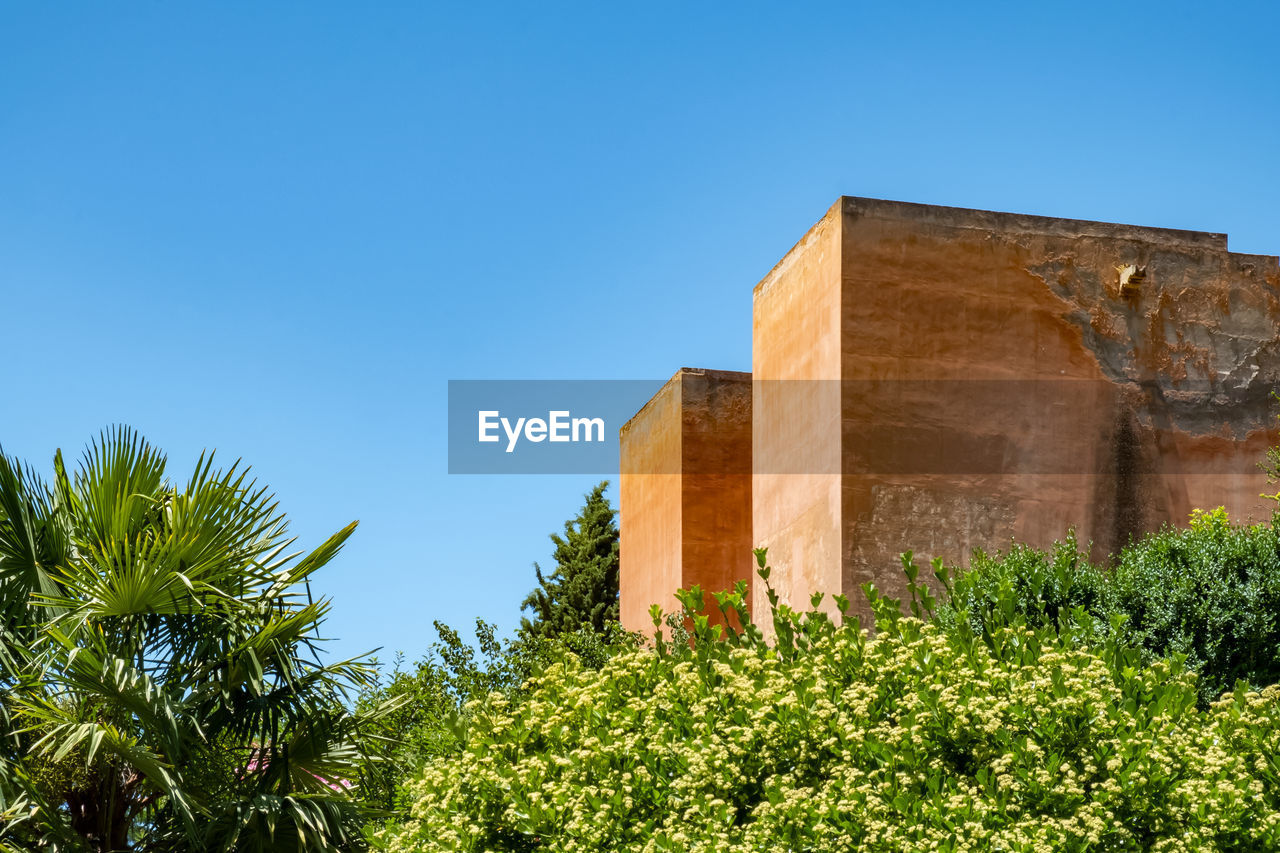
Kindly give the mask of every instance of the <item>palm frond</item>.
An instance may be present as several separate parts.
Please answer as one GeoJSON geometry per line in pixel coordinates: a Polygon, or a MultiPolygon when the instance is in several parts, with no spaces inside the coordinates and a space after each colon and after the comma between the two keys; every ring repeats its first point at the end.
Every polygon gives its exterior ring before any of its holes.
{"type": "Polygon", "coordinates": [[[28,760],[79,764],[92,784],[63,792],[63,805],[36,806],[34,823],[52,828],[60,815],[92,813],[97,801],[128,800],[128,808],[110,813],[117,835],[126,821],[141,849],[332,850],[359,847],[358,810],[349,791],[377,755],[345,700],[374,680],[374,668],[365,658],[320,663],[321,627],[332,605],[311,595],[310,578],[339,552],[356,527],[354,521],[310,552],[294,553],[286,519],[273,494],[240,462],[218,469],[213,452],[202,454],[185,483],[167,481],[165,457],[129,427],[112,427],[91,442],[72,476],[57,453],[51,488],[29,469],[0,455],[0,669],[15,716],[6,730],[28,760]]]}

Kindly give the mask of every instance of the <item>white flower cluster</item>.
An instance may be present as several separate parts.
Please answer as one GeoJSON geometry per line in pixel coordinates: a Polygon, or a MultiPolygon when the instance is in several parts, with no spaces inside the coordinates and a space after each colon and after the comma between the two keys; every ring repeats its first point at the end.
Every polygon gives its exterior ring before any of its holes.
{"type": "Polygon", "coordinates": [[[376,841],[391,851],[725,852],[730,851],[1020,851],[1024,852],[1280,850],[1280,690],[1230,695],[1207,712],[1196,710],[1194,677],[1162,662],[1149,667],[1120,666],[1103,655],[1069,647],[1053,634],[1016,627],[974,639],[905,618],[897,628],[871,637],[854,627],[832,629],[803,654],[784,660],[767,646],[718,644],[663,656],[647,649],[620,654],[596,672],[567,659],[542,673],[519,704],[496,696],[477,706],[468,745],[461,754],[432,762],[408,788],[412,819],[381,830],[376,841]]]}

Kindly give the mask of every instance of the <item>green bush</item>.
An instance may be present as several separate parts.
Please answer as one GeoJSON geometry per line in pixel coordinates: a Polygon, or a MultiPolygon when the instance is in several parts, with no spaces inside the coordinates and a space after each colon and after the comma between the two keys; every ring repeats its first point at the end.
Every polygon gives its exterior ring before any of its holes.
{"type": "MultiPolygon", "coordinates": [[[[1097,626],[1082,605],[1064,615],[1059,591],[1058,625],[1030,624],[1015,612],[976,632],[967,620],[926,624],[868,589],[877,620],[874,636],[853,623],[837,625],[820,612],[797,614],[771,596],[774,639],[766,643],[758,625],[726,633],[703,617],[691,617],[691,641],[623,651],[593,671],[569,655],[529,682],[522,702],[497,693],[472,703],[470,735],[461,752],[429,762],[408,789],[412,819],[379,832],[378,842],[393,851],[876,851],[1270,850],[1280,847],[1280,788],[1274,756],[1280,743],[1279,690],[1236,691],[1207,711],[1198,710],[1195,677],[1175,660],[1143,664],[1140,655],[1097,626]]],[[[717,605],[744,618],[744,585],[716,596],[717,605]]],[[[909,572],[914,611],[931,604],[912,567],[909,572]]],[[[685,596],[689,612],[698,610],[700,591],[685,596]]]]}
{"type": "Polygon", "coordinates": [[[1155,658],[1179,654],[1199,673],[1202,695],[1207,702],[1233,687],[1238,679],[1255,688],[1280,681],[1280,531],[1271,525],[1231,526],[1223,510],[1194,514],[1190,530],[1165,529],[1124,550],[1110,579],[1108,600],[1114,612],[1126,615],[1125,638],[1155,658]]]}
{"type": "MultiPolygon", "coordinates": [[[[969,570],[942,572],[947,594],[935,614],[940,623],[949,627],[965,621],[976,632],[1010,622],[1018,616],[1034,627],[1053,627],[1078,607],[1095,617],[1107,617],[1109,608],[1105,598],[1109,584],[1106,573],[1091,564],[1078,549],[1073,534],[1064,541],[1056,543],[1047,551],[1016,543],[1007,553],[989,556],[980,551],[973,553],[969,570]]],[[[912,555],[908,553],[903,556],[909,562],[912,555]]]]}
{"type": "Polygon", "coordinates": [[[1110,569],[1092,565],[1071,539],[1043,551],[1016,544],[1008,553],[991,557],[976,552],[967,571],[939,572],[950,592],[938,609],[938,621],[951,627],[962,621],[978,632],[1020,617],[1033,626],[1053,626],[1080,607],[1090,616],[1092,625],[1107,633],[1116,617],[1123,617],[1116,640],[1142,649],[1146,663],[1180,654],[1199,675],[1200,704],[1203,709],[1242,679],[1251,688],[1280,682],[1280,531],[1271,525],[1232,526],[1223,510],[1193,513],[1189,529],[1167,527],[1124,548],[1110,569]]]}

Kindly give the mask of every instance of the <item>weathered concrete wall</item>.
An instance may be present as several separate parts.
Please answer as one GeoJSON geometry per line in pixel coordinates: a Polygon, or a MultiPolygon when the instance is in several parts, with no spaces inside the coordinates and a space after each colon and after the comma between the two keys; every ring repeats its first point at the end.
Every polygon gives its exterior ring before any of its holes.
{"type": "Polygon", "coordinates": [[[903,585],[896,555],[905,549],[962,563],[972,548],[1005,548],[1011,538],[1044,546],[1073,526],[1099,559],[1164,522],[1184,523],[1191,508],[1225,505],[1236,519],[1263,517],[1268,509],[1258,496],[1266,484],[1255,465],[1275,436],[1268,397],[1280,376],[1280,271],[1275,258],[1230,254],[1223,236],[847,198],[841,200],[841,298],[843,590],[870,580],[898,595],[903,585]]]}
{"type": "MultiPolygon", "coordinates": [[[[739,578],[752,583],[751,488],[752,390],[750,373],[684,368],[621,430],[620,512],[622,533],[620,549],[621,620],[625,629],[652,633],[649,605],[659,603],[667,613],[678,609],[674,591],[699,585],[708,592],[731,589],[739,578]]],[[[707,612],[720,622],[719,611],[710,605],[707,612]]]]}

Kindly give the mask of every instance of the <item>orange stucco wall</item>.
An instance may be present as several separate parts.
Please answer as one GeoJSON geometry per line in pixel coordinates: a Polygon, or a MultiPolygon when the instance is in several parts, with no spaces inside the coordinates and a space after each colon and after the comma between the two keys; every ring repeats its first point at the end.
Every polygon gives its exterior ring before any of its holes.
{"type": "MultiPolygon", "coordinates": [[[[740,578],[752,582],[751,493],[751,374],[686,368],[679,371],[621,432],[622,473],[620,481],[622,625],[629,630],[653,632],[649,606],[657,602],[667,613],[679,609],[673,592],[699,585],[708,592],[731,589],[740,578]]],[[[719,622],[719,614],[707,595],[708,612],[719,622]]]]}
{"type": "Polygon", "coordinates": [[[681,516],[681,447],[680,386],[677,378],[667,383],[620,431],[621,471],[619,481],[620,559],[620,621],[627,630],[652,632],[649,606],[657,602],[667,611],[675,608],[673,592],[680,588],[682,575],[681,516]]]}
{"type": "MultiPolygon", "coordinates": [[[[785,604],[807,608],[810,593],[818,589],[839,592],[841,551],[841,464],[839,383],[841,331],[840,295],[841,223],[840,205],[834,206],[755,288],[753,319],[753,537],[757,547],[768,547],[770,563],[777,569],[769,581],[785,604]]],[[[766,609],[764,584],[755,589],[756,612],[766,609]]]]}

